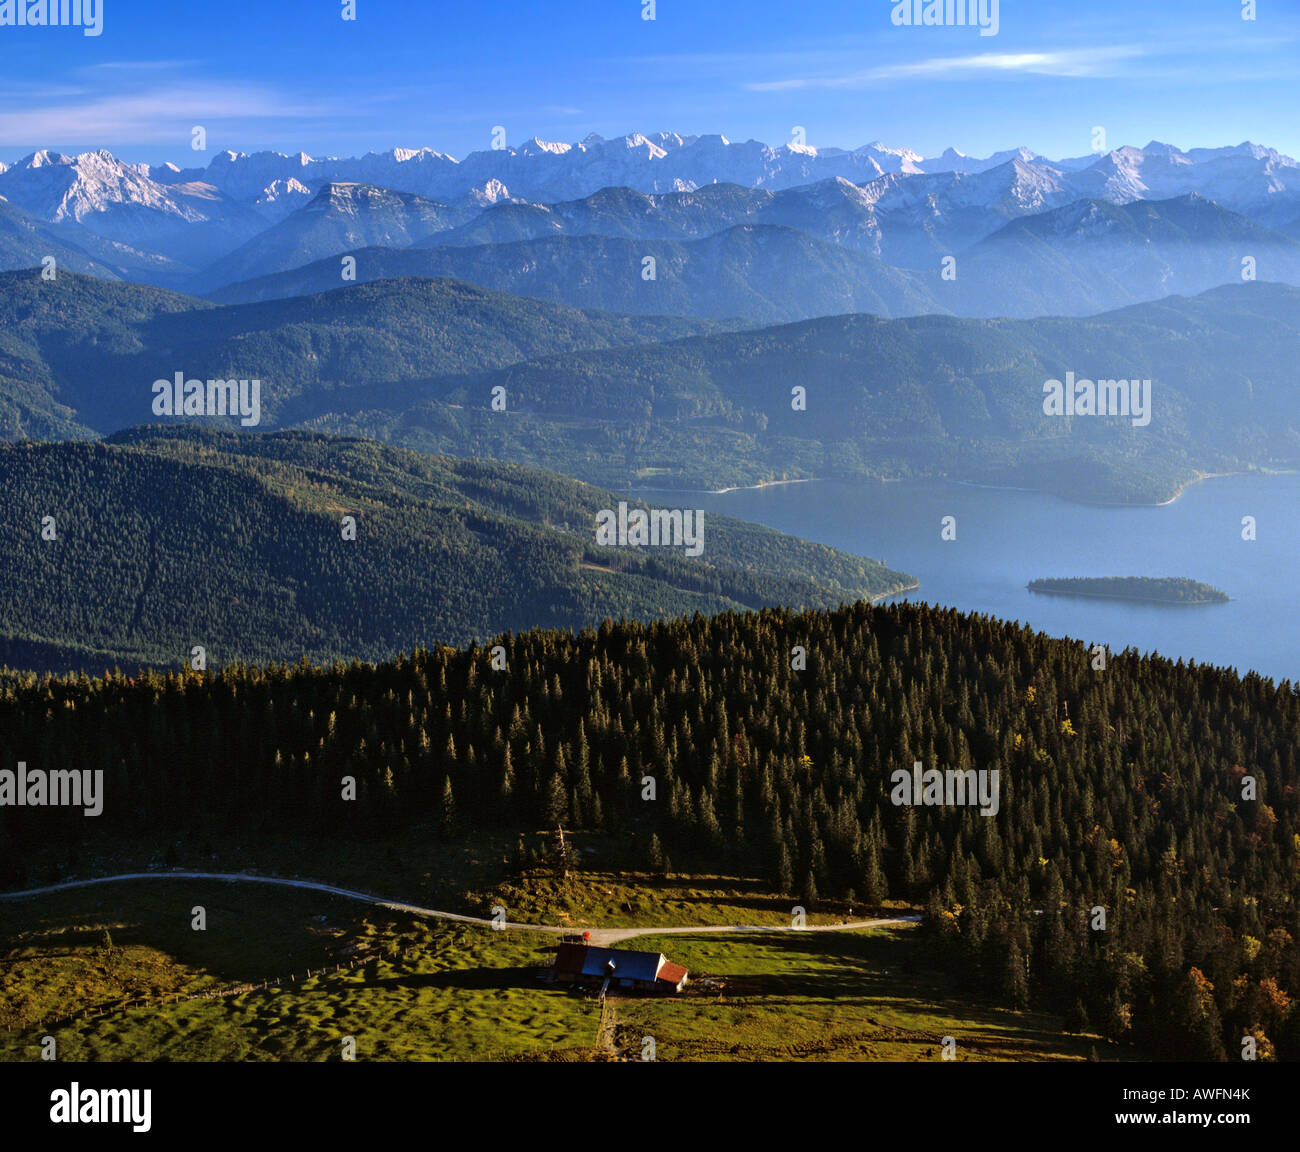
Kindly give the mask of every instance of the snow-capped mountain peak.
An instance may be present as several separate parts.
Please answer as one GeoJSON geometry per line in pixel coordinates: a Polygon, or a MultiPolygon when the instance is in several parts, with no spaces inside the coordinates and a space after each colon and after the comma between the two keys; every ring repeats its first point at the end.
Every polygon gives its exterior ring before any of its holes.
{"type": "Polygon", "coordinates": [[[564,143],[543,141],[534,135],[517,150],[521,155],[534,156],[541,154],[547,154],[557,156],[561,156],[569,152],[575,146],[564,143]]]}
{"type": "Polygon", "coordinates": [[[822,196],[840,180],[863,191],[864,202],[883,212],[991,211],[1003,219],[1086,198],[1122,203],[1140,199],[1166,199],[1194,193],[1265,222],[1288,226],[1300,213],[1300,168],[1294,159],[1248,141],[1232,146],[1186,150],[1154,139],[1144,147],[1123,146],[1108,152],[1051,162],[1024,146],[976,158],[951,145],[934,158],[877,141],[849,150],[823,145],[734,141],[725,136],[633,132],[611,139],[593,133],[573,144],[530,138],[516,148],[475,150],[462,160],[428,148],[396,148],[352,158],[314,157],[304,153],[219,151],[202,168],[124,163],[103,149],[71,156],[44,149],[0,170],[0,194],[44,221],[102,222],[109,214],[138,213],[127,240],[144,239],[144,219],[161,217],[181,222],[229,218],[240,231],[306,206],[327,184],[361,185],[479,210],[507,201],[553,204],[583,199],[605,188],[628,188],[645,194],[682,193],[721,183],[776,191],[814,185],[822,196]]]}
{"type": "Polygon", "coordinates": [[[487,207],[498,203],[507,202],[512,199],[506,186],[500,181],[494,178],[486,181],[481,185],[471,189],[465,198],[467,202],[483,207],[487,207]]]}

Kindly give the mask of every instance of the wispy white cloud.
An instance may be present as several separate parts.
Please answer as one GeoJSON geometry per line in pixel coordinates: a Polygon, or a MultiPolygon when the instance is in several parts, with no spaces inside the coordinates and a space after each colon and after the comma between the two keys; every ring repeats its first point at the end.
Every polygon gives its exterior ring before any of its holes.
{"type": "Polygon", "coordinates": [[[103,61],[86,66],[84,72],[104,71],[152,71],[175,70],[198,66],[195,60],[169,60],[103,61]]]}
{"type": "Polygon", "coordinates": [[[803,89],[850,89],[893,81],[916,79],[964,79],[973,77],[1017,73],[1073,77],[1102,77],[1114,75],[1123,63],[1146,55],[1148,50],[1139,46],[1115,46],[1105,48],[1013,53],[982,53],[972,55],[930,58],[909,63],[893,63],[847,73],[829,74],[747,83],[744,88],[750,91],[785,91],[803,89]]]}
{"type": "Polygon", "coordinates": [[[323,102],[291,100],[268,88],[209,83],[168,86],[127,94],[101,96],[85,101],[32,101],[25,104],[6,97],[4,111],[0,113],[0,145],[15,146],[58,141],[131,140],[146,143],[176,142],[187,137],[194,124],[212,128],[233,121],[268,120],[311,120],[336,116],[340,112],[323,102]]]}

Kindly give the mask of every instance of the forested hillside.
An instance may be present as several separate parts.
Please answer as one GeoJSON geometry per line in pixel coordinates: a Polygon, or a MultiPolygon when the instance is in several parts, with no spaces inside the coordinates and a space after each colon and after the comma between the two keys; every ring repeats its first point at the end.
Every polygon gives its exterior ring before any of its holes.
{"type": "Polygon", "coordinates": [[[688,558],[681,547],[609,547],[596,545],[596,512],[618,507],[619,497],[561,477],[510,465],[427,457],[370,442],[339,440],[314,434],[145,429],[119,434],[106,443],[0,445],[0,531],[8,543],[0,559],[0,595],[7,606],[0,627],[0,665],[51,670],[187,666],[197,645],[214,665],[233,661],[375,659],[422,644],[469,642],[510,628],[577,627],[624,615],[645,618],[778,604],[827,607],[903,589],[915,581],[876,563],[725,517],[707,517],[701,553],[688,558]],[[344,539],[344,516],[355,519],[355,540],[344,539]]]}
{"type": "Polygon", "coordinates": [[[592,313],[504,295],[447,280],[411,280],[360,285],[306,298],[219,309],[202,300],[136,284],[114,284],[61,270],[56,281],[43,280],[39,269],[0,273],[0,439],[109,432],[152,421],[153,382],[182,373],[187,377],[261,379],[263,425],[284,425],[320,411],[403,405],[427,394],[427,378],[478,372],[538,356],[668,339],[715,330],[711,321],[592,313]]]}
{"type": "Polygon", "coordinates": [[[603,627],[576,636],[541,630],[502,638],[508,667],[494,670],[485,648],[423,650],[378,667],[279,667],[93,680],[8,676],[0,693],[0,760],[41,769],[103,769],[105,805],[99,818],[53,809],[0,810],[8,885],[39,882],[26,865],[39,852],[69,860],[104,838],[123,837],[140,846],[256,831],[330,842],[380,840],[401,825],[427,826],[432,840],[556,826],[609,833],[638,846],[647,867],[752,869],[807,906],[829,895],[875,904],[888,897],[925,903],[931,954],[950,966],[954,988],[987,990],[1009,1005],[1047,1007],[1159,1057],[1234,1059],[1248,1029],[1266,1056],[1300,1057],[1299,828],[1297,801],[1300,700],[1291,685],[1122,652],[1095,671],[1087,648],[995,620],[913,605],[857,605],[826,613],[777,611],[603,627]],[[1000,808],[988,817],[974,807],[895,806],[890,776],[919,760],[928,768],[999,771],[1000,808]],[[357,799],[342,799],[342,780],[356,778],[357,799]]]}
{"type": "Polygon", "coordinates": [[[971,320],[936,315],[888,321],[871,315],[836,316],[762,329],[705,320],[581,311],[438,279],[382,280],[306,297],[221,307],[155,290],[62,274],[55,284],[30,272],[0,274],[0,436],[91,435],[152,421],[156,379],[259,379],[262,427],[307,426],[322,431],[379,438],[421,451],[495,458],[547,468],[607,486],[624,487],[653,470],[661,486],[709,488],[795,477],[933,477],[1046,489],[1074,499],[1122,502],[1167,500],[1199,473],[1295,466],[1300,459],[1293,393],[1294,365],[1300,357],[1300,289],[1258,281],[1083,319],[971,320]],[[1045,414],[1044,384],[1051,381],[1150,381],[1144,414],[1045,414]]]}
{"type": "MultiPolygon", "coordinates": [[[[1292,367],[1300,353],[1300,289],[1258,282],[1126,309],[1084,320],[983,321],[931,316],[886,321],[874,316],[838,316],[759,330],[722,333],[634,348],[589,352],[511,364],[442,397],[486,412],[494,387],[505,388],[513,406],[526,412],[509,429],[508,457],[599,479],[571,460],[574,418],[644,431],[630,446],[609,435],[605,468],[654,465],[698,483],[701,458],[764,479],[772,475],[937,476],[1051,490],[1067,497],[1111,501],[1167,499],[1199,471],[1226,471],[1298,459],[1292,367]],[[1045,382],[1109,379],[1151,381],[1145,423],[1124,414],[1057,416],[1044,413],[1045,382]],[[805,390],[802,408],[796,404],[795,385],[805,390]]],[[[321,422],[334,431],[365,430],[426,450],[447,450],[470,418],[441,404],[424,404],[393,415],[321,422]]],[[[481,420],[470,428],[489,438],[492,427],[481,420]]]]}

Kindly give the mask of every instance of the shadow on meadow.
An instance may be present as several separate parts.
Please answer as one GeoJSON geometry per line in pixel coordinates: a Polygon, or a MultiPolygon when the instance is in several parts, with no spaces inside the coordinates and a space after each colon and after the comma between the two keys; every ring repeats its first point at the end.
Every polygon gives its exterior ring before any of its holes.
{"type": "MultiPolygon", "coordinates": [[[[899,1027],[875,1016],[889,1016],[900,1022],[946,1017],[977,1033],[964,1036],[963,1046],[981,1051],[1012,1047],[1058,1051],[1064,1039],[1052,1016],[1017,1013],[955,992],[951,979],[938,971],[916,967],[917,945],[888,937],[857,934],[812,934],[782,933],[747,938],[750,943],[762,943],[761,965],[769,971],[727,971],[725,955],[716,952],[716,945],[701,959],[699,975],[725,980],[725,1000],[735,1005],[739,1000],[755,1010],[805,1006],[811,1003],[833,1001],[837,1007],[860,1009],[872,1014],[859,1017],[864,1024],[889,1030],[899,1027]]],[[[702,999],[713,995],[698,982],[693,987],[702,999]]]]}
{"type": "Polygon", "coordinates": [[[434,973],[413,973],[368,979],[365,986],[372,988],[395,988],[413,990],[425,988],[475,990],[500,990],[512,988],[530,988],[539,990],[548,987],[536,979],[539,964],[523,967],[486,967],[442,970],[434,973]]]}

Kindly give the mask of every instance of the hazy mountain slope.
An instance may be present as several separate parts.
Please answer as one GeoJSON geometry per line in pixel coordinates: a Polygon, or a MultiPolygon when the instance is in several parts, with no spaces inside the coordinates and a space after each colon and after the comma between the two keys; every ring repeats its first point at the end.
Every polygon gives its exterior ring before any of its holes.
{"type": "Polygon", "coordinates": [[[83,409],[117,410],[121,419],[135,403],[135,413],[148,412],[148,387],[133,388],[134,381],[118,375],[113,366],[134,358],[148,359],[146,326],[160,315],[212,309],[208,303],[160,289],[61,272],[55,281],[43,280],[39,268],[0,273],[0,439],[93,436],[95,415],[83,409]]]}
{"type": "Polygon", "coordinates": [[[578,200],[548,204],[504,203],[490,207],[470,223],[421,240],[419,247],[504,243],[562,235],[594,235],[628,239],[685,241],[704,238],[743,224],[793,228],[823,240],[866,252],[879,252],[880,234],[871,202],[862,189],[846,180],[837,179],[775,192],[728,183],[711,184],[700,188],[649,195],[629,187],[607,187],[578,200]]]}
{"type": "Polygon", "coordinates": [[[960,252],[1015,219],[1059,207],[1077,198],[1065,173],[1047,164],[1026,162],[1018,157],[980,172],[951,172],[917,175],[888,174],[864,186],[861,193],[875,215],[881,235],[879,254],[890,262],[903,267],[937,269],[944,258],[960,252]]]}
{"type": "Polygon", "coordinates": [[[1092,318],[984,321],[932,316],[889,321],[869,316],[838,317],[632,349],[523,362],[461,384],[451,379],[439,401],[389,411],[322,416],[318,426],[338,431],[363,430],[411,446],[524,460],[612,484],[649,467],[663,470],[655,482],[688,486],[751,483],[774,477],[823,475],[943,476],[1048,489],[1082,499],[1165,500],[1197,472],[1300,463],[1300,404],[1294,384],[1294,364],[1300,360],[1300,289],[1253,282],[1221,288],[1192,299],[1176,297],[1092,318]],[[1150,423],[1135,427],[1132,416],[1048,416],[1043,411],[1045,381],[1076,379],[1151,379],[1150,423]],[[487,410],[495,386],[511,397],[513,416],[487,410]],[[791,407],[794,386],[806,388],[806,412],[791,407]]]}
{"type": "Polygon", "coordinates": [[[0,271],[41,268],[46,257],[54,257],[55,267],[112,280],[121,278],[118,271],[96,260],[81,247],[25,211],[0,199],[0,271]]]}
{"type": "MultiPolygon", "coordinates": [[[[625,313],[686,315],[722,318],[743,316],[757,322],[772,323],[854,311],[893,315],[942,310],[917,276],[891,268],[865,253],[851,251],[786,228],[743,225],[690,243],[566,235],[508,244],[406,249],[367,248],[353,252],[358,282],[409,276],[447,276],[502,291],[583,308],[598,308],[625,313]],[[654,279],[646,279],[646,256],[654,258],[654,279]]],[[[209,296],[220,304],[258,301],[321,292],[337,286],[340,260],[334,256],[293,271],[232,285],[209,296]]]]}
{"type": "Polygon", "coordinates": [[[1139,200],[1120,205],[1089,199],[1014,221],[960,255],[958,279],[940,293],[955,313],[971,316],[1087,315],[1173,294],[1194,295],[1213,287],[1242,282],[1245,257],[1254,260],[1254,276],[1260,280],[1300,285],[1300,243],[1201,197],[1192,195],[1164,201],[1139,200]]]}
{"type": "MultiPolygon", "coordinates": [[[[746,224],[682,244],[659,239],[557,234],[533,241],[396,250],[375,248],[354,251],[358,281],[405,276],[450,276],[498,290],[584,307],[599,307],[630,313],[663,313],[719,317],[744,316],[760,323],[778,323],[853,312],[900,316],[935,313],[991,317],[1089,315],[1174,294],[1189,295],[1242,280],[1244,257],[1252,258],[1256,278],[1300,285],[1300,243],[1196,195],[1165,201],[1083,201],[1016,219],[958,255],[949,280],[938,262],[927,271],[901,270],[870,256],[786,228],[746,224]],[[656,260],[654,281],[642,275],[646,256],[656,260]]],[[[338,284],[339,260],[331,257],[291,272],[227,286],[210,297],[223,303],[273,299],[328,290],[338,284]]]]}
{"type": "MultiPolygon", "coordinates": [[[[476,213],[467,209],[458,209],[413,195],[360,184],[328,184],[309,202],[202,271],[194,280],[195,289],[206,290],[240,280],[296,268],[327,256],[373,245],[403,247],[464,222],[476,213]]],[[[336,263],[334,288],[343,282],[336,263]]]]}
{"type": "Polygon", "coordinates": [[[663,469],[657,482],[701,488],[812,475],[925,475],[1008,482],[1106,499],[1165,498],[1195,471],[1297,463],[1300,425],[1293,366],[1300,361],[1300,289],[1259,282],[1233,284],[1193,298],[1173,297],[1086,319],[976,320],[931,316],[894,320],[854,314],[757,329],[662,317],[578,311],[445,280],[391,279],[306,297],[223,307],[66,274],[51,285],[28,273],[0,273],[0,318],[8,364],[0,402],[44,410],[100,432],[152,421],[153,381],[163,377],[260,379],[262,427],[301,425],[374,436],[425,450],[528,462],[613,487],[663,469]],[[1135,427],[1130,416],[1070,417],[1043,414],[1043,384],[1071,373],[1086,379],[1151,379],[1150,423],[1135,427]],[[795,387],[806,389],[806,410],[793,406],[795,387]]]}
{"type": "Polygon", "coordinates": [[[409,402],[431,377],[481,371],[539,355],[668,339],[713,329],[707,321],[590,313],[496,293],[447,280],[410,280],[359,285],[318,296],[223,308],[196,299],[136,285],[108,283],[68,273],[49,283],[30,272],[0,273],[0,346],[13,360],[0,359],[0,405],[12,402],[18,387],[34,391],[28,407],[62,405],[67,420],[105,432],[152,421],[153,382],[174,377],[260,379],[264,424],[289,423],[323,409],[409,402]]]}

